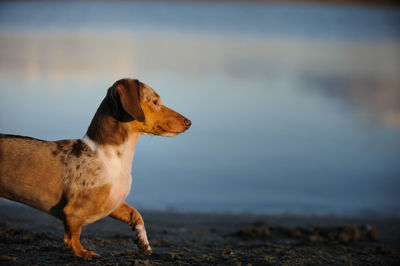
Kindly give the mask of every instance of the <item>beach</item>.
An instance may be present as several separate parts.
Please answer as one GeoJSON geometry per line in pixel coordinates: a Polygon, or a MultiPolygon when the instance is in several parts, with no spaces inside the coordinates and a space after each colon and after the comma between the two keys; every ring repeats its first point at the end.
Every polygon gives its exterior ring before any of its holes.
{"type": "Polygon", "coordinates": [[[400,218],[386,217],[348,217],[307,215],[273,214],[268,215],[235,213],[197,213],[170,211],[141,211],[153,251],[149,257],[140,255],[134,241],[134,233],[126,224],[108,217],[83,228],[81,243],[86,249],[95,251],[100,256],[92,259],[76,258],[66,247],[63,241],[63,226],[62,222],[44,213],[22,205],[8,203],[0,206],[0,265],[172,265],[400,265],[400,218]]]}

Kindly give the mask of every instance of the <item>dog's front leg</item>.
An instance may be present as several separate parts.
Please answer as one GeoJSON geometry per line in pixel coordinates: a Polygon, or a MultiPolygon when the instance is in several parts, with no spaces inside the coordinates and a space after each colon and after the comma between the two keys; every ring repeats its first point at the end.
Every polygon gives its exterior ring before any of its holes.
{"type": "Polygon", "coordinates": [[[138,246],[141,253],[145,255],[151,255],[152,251],[147,238],[147,234],[144,226],[144,222],[139,212],[134,208],[130,206],[126,203],[123,204],[109,215],[114,218],[122,221],[130,225],[135,232],[136,236],[135,237],[135,242],[138,246]]]}

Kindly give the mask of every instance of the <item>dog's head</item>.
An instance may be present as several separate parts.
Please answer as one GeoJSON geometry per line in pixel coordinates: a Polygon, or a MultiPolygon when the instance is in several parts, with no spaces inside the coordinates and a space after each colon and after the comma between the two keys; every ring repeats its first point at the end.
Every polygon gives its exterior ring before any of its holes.
{"type": "Polygon", "coordinates": [[[167,107],[163,105],[159,95],[150,87],[140,81],[133,79],[121,79],[114,83],[112,87],[109,89],[107,94],[114,118],[120,122],[124,123],[125,122],[134,124],[134,128],[143,134],[147,134],[173,137],[185,131],[190,127],[191,123],[187,118],[167,107]]]}

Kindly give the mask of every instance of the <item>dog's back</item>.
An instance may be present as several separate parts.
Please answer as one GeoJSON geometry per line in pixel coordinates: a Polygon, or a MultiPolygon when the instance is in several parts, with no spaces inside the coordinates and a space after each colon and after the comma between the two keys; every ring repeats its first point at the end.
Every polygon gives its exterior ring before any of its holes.
{"type": "Polygon", "coordinates": [[[52,154],[52,150],[56,150],[57,142],[45,141],[33,138],[21,136],[0,134],[0,196],[5,198],[24,203],[38,209],[51,213],[56,216],[58,216],[55,208],[62,196],[62,184],[60,183],[65,166],[60,159],[52,154]]]}

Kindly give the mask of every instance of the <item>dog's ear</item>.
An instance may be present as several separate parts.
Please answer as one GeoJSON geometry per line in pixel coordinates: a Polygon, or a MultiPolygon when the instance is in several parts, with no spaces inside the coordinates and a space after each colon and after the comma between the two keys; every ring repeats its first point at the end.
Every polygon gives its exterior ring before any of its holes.
{"type": "MultiPolygon", "coordinates": [[[[124,79],[116,82],[113,87],[114,89],[114,96],[118,96],[121,105],[125,112],[129,114],[132,118],[142,123],[145,119],[144,113],[141,107],[140,102],[140,83],[138,80],[124,79]]],[[[120,114],[120,117],[123,118],[123,114],[120,114]]],[[[120,119],[123,121],[128,119],[124,119],[120,119]]]]}

